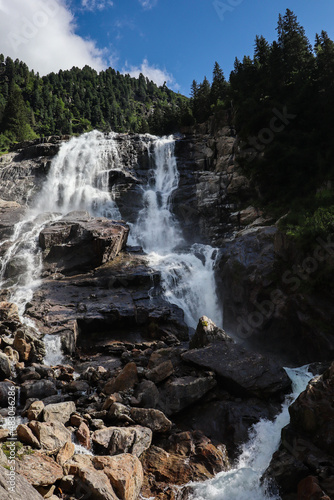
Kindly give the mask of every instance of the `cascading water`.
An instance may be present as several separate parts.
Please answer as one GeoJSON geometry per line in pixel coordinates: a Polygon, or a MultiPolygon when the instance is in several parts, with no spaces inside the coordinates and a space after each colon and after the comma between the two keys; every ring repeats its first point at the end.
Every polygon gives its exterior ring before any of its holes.
{"type": "Polygon", "coordinates": [[[176,159],[174,154],[175,144],[173,137],[166,137],[162,138],[152,138],[153,153],[152,157],[154,166],[149,182],[143,192],[143,201],[144,207],[139,214],[138,219],[131,229],[129,242],[141,245],[147,254],[150,265],[161,272],[162,280],[162,285],[166,299],[182,308],[185,314],[185,319],[188,325],[195,328],[200,317],[205,314],[211,318],[217,325],[222,326],[222,314],[217,300],[214,270],[216,250],[208,245],[195,244],[187,249],[180,226],[173,216],[171,210],[171,197],[174,191],[178,186],[179,176],[176,159]]]}
{"type": "Polygon", "coordinates": [[[287,397],[280,414],[276,417],[274,421],[262,420],[255,425],[250,432],[249,441],[243,446],[241,454],[235,466],[229,471],[220,473],[213,479],[203,483],[191,485],[192,491],[191,500],[280,500],[279,495],[267,493],[267,485],[261,483],[261,477],[269,464],[273,453],[277,450],[280,440],[281,429],[289,423],[289,414],[288,409],[291,404],[306,387],[307,384],[313,376],[308,370],[307,366],[299,368],[293,369],[286,368],[287,373],[291,380],[293,385],[293,393],[287,397]]]}
{"type": "MultiPolygon", "coordinates": [[[[111,168],[116,170],[121,168],[115,134],[105,135],[96,131],[72,139],[67,143],[63,143],[59,152],[52,162],[48,176],[44,185],[36,200],[28,210],[25,219],[16,225],[12,236],[8,242],[9,248],[2,259],[0,271],[0,288],[6,288],[10,295],[9,300],[18,305],[21,320],[32,327],[34,322],[23,316],[27,302],[32,298],[34,290],[38,287],[42,266],[42,255],[38,245],[39,234],[45,224],[75,210],[86,210],[97,216],[104,216],[116,219],[121,219],[119,211],[109,192],[109,172],[111,168]]],[[[47,336],[45,340],[47,355],[47,362],[54,364],[61,363],[62,359],[57,342],[52,336],[47,336]]]]}

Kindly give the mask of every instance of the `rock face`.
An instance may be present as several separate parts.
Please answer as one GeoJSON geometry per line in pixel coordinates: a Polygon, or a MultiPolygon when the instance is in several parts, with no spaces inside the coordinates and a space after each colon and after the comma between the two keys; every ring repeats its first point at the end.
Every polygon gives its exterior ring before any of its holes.
{"type": "Polygon", "coordinates": [[[124,223],[111,221],[106,218],[96,218],[90,217],[88,213],[82,212],[75,212],[69,214],[58,221],[51,223],[44,228],[40,234],[39,239],[40,245],[44,251],[46,264],[51,269],[56,266],[57,272],[68,273],[79,270],[93,269],[115,258],[121,250],[125,247],[129,230],[129,227],[124,223]]]}
{"type": "MultiPolygon", "coordinates": [[[[318,493],[324,492],[332,499],[334,495],[333,471],[334,467],[334,411],[333,407],[334,393],[334,362],[329,369],[321,376],[317,377],[311,381],[306,389],[289,408],[291,420],[289,425],[282,430],[282,442],[280,448],[274,455],[266,475],[276,480],[283,500],[293,493],[304,491],[309,481],[304,480],[311,476],[316,476],[313,480],[313,484],[318,484],[318,493]]],[[[326,498],[320,495],[315,497],[309,496],[304,498],[326,498]]],[[[300,493],[299,498],[303,498],[300,493]]]]}

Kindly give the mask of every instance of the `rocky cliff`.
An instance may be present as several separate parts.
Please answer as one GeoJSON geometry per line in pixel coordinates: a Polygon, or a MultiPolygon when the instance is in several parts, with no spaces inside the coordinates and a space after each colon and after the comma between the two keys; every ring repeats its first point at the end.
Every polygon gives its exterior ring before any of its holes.
{"type": "MultiPolygon", "coordinates": [[[[136,499],[141,491],[145,497],[176,498],[185,482],[210,478],[219,471],[228,469],[241,444],[247,440],[249,428],[261,418],[273,418],[291,384],[282,367],[282,361],[293,364],[333,359],[332,332],[320,331],[307,318],[318,313],[326,321],[332,311],[325,303],[286,287],[278,290],[278,269],[284,275],[286,245],[275,224],[250,203],[254,190],[239,168],[234,156],[239,145],[232,128],[226,126],[217,131],[207,125],[191,131],[175,143],[180,179],[178,188],[173,194],[173,211],[180,220],[189,244],[199,240],[219,248],[216,269],[219,297],[224,306],[225,332],[213,325],[209,318],[201,317],[190,347],[183,311],[161,297],[159,273],[149,268],[142,249],[127,246],[129,226],[123,222],[94,217],[84,212],[74,212],[44,226],[38,236],[43,258],[42,280],[26,307],[25,316],[33,320],[38,331],[22,323],[14,305],[8,303],[9,292],[2,289],[0,309],[1,352],[0,357],[0,397],[5,408],[9,389],[20,390],[22,407],[17,410],[29,420],[18,427],[18,440],[25,446],[18,452],[17,471],[45,497],[79,499],[83,494],[98,499],[136,499]],[[42,341],[60,338],[64,357],[60,363],[41,364],[46,352],[42,341]],[[96,455],[78,455],[73,440],[96,455]]],[[[22,219],[26,207],[37,197],[54,156],[65,138],[54,137],[43,143],[25,144],[0,159],[0,251],[3,256],[9,246],[13,225],[22,219]]],[[[140,207],[142,188],[150,180],[151,160],[148,148],[138,136],[118,135],[117,140],[122,169],[115,167],[107,173],[109,186],[125,220],[132,224],[140,207]]],[[[20,274],[20,263],[13,261],[7,268],[7,280],[20,274]]],[[[3,424],[1,441],[6,441],[10,433],[3,424]]],[[[288,493],[297,493],[297,478],[288,493]]],[[[311,467],[298,481],[314,472],[311,467]]],[[[7,456],[1,455],[1,464],[6,465],[7,456]]],[[[2,448],[8,455],[9,449],[6,443],[2,448]]],[[[320,485],[326,491],[326,482],[320,485]]]]}

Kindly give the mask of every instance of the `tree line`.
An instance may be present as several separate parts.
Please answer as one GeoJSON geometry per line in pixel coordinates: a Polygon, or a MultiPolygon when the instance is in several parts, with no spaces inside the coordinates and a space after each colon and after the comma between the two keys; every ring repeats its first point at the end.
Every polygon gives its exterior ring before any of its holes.
{"type": "Polygon", "coordinates": [[[0,147],[4,150],[14,142],[55,134],[79,134],[94,128],[104,131],[113,130],[117,132],[133,132],[162,134],[176,131],[187,118],[190,112],[188,99],[180,94],[172,91],[165,84],[160,87],[140,73],[139,78],[133,78],[128,75],[123,75],[111,68],[98,73],[87,65],[82,69],[74,67],[70,70],[53,73],[42,77],[30,70],[24,62],[0,55],[0,147]]]}
{"type": "Polygon", "coordinates": [[[334,105],[334,43],[325,31],[316,34],[313,46],[309,41],[295,14],[288,8],[284,15],[279,15],[277,26],[277,39],[270,44],[263,36],[256,36],[253,56],[244,56],[242,61],[236,58],[234,66],[227,83],[217,62],[215,65],[212,84],[205,77],[202,83],[193,82],[191,93],[192,114],[198,121],[204,121],[220,107],[230,109],[234,127],[241,141],[238,160],[248,177],[253,179],[258,188],[262,203],[273,210],[283,211],[289,209],[297,215],[302,212],[302,206],[311,212],[324,204],[330,206],[334,205],[333,185],[334,181],[334,123],[333,117],[334,105]]]}

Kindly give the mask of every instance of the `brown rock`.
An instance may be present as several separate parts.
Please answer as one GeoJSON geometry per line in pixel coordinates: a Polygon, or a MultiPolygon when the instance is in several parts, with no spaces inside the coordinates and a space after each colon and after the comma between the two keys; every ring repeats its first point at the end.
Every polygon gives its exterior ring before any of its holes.
{"type": "Polygon", "coordinates": [[[0,442],[3,442],[7,440],[7,439],[10,435],[10,431],[7,429],[0,429],[0,442]]]}
{"type": "Polygon", "coordinates": [[[28,343],[26,339],[25,338],[24,333],[20,331],[18,331],[15,335],[14,339],[13,348],[19,353],[19,357],[20,361],[27,362],[29,359],[32,348],[32,344],[28,343]]]}
{"type": "Polygon", "coordinates": [[[130,453],[139,457],[144,451],[150,447],[152,439],[152,431],[148,428],[137,426],[131,427],[108,427],[104,429],[98,430],[93,433],[92,438],[93,443],[98,452],[102,454],[116,455],[122,453],[130,453]]]}
{"type": "Polygon", "coordinates": [[[86,423],[82,422],[79,427],[79,428],[76,433],[76,437],[81,445],[85,447],[88,451],[91,447],[90,438],[90,432],[88,427],[86,423]]]}
{"type": "Polygon", "coordinates": [[[118,498],[122,500],[136,500],[139,495],[143,481],[143,471],[142,466],[137,457],[129,454],[123,454],[112,457],[94,457],[93,462],[96,469],[103,468],[103,472],[108,478],[118,498]]]}
{"type": "Polygon", "coordinates": [[[67,401],[69,402],[64,402],[53,404],[48,405],[44,408],[43,413],[43,418],[44,422],[49,422],[56,421],[65,424],[69,421],[71,414],[75,412],[76,406],[73,401],[67,401]]]}
{"type": "Polygon", "coordinates": [[[53,422],[47,423],[33,421],[29,423],[30,430],[31,429],[39,441],[42,448],[49,450],[55,450],[63,446],[67,442],[71,442],[71,432],[62,424],[57,422],[53,422]]]}
{"type": "Polygon", "coordinates": [[[23,455],[20,460],[16,460],[16,471],[27,479],[28,482],[34,486],[46,486],[54,484],[55,482],[63,477],[63,469],[50,457],[36,451],[34,454],[28,455],[23,455]]]}
{"type": "Polygon", "coordinates": [[[139,382],[136,363],[130,362],[125,366],[118,376],[110,380],[106,383],[104,387],[104,391],[106,394],[110,394],[131,389],[139,382]]]}
{"type": "Polygon", "coordinates": [[[172,422],[165,416],[163,412],[155,409],[137,408],[131,408],[130,414],[132,419],[138,424],[147,427],[153,431],[151,432],[167,432],[171,430],[172,426],[172,422]]]}
{"type": "Polygon", "coordinates": [[[324,493],[319,485],[317,478],[313,476],[309,476],[304,479],[298,484],[298,500],[332,500],[324,493]]]}
{"type": "Polygon", "coordinates": [[[157,384],[157,383],[161,382],[166,379],[174,373],[174,368],[173,364],[171,360],[167,360],[167,361],[161,363],[150,370],[148,372],[146,375],[147,378],[157,384]]]}
{"type": "Polygon", "coordinates": [[[41,448],[39,441],[28,426],[24,424],[20,424],[17,428],[17,435],[19,440],[23,443],[31,446],[34,448],[41,448]]]}
{"type": "Polygon", "coordinates": [[[8,470],[1,466],[0,467],[0,498],[4,500],[43,500],[43,498],[36,490],[27,480],[26,478],[19,474],[15,473],[15,492],[12,491],[12,486],[8,480],[8,470]]]}
{"type": "Polygon", "coordinates": [[[66,462],[74,455],[75,451],[75,447],[74,443],[67,441],[60,449],[57,455],[57,456],[56,460],[59,465],[63,467],[66,462]]]}
{"type": "Polygon", "coordinates": [[[27,418],[31,421],[32,420],[38,420],[42,417],[42,413],[44,408],[44,403],[41,401],[36,401],[31,404],[26,413],[27,418]]]}

